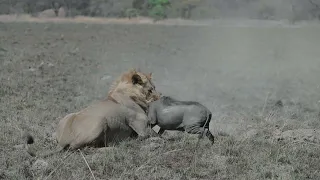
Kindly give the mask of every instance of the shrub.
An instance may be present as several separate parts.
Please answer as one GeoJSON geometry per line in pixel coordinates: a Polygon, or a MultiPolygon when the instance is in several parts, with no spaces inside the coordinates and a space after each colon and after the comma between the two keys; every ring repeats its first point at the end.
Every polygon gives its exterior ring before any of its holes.
{"type": "Polygon", "coordinates": [[[125,17],[126,17],[130,18],[139,16],[139,10],[138,10],[134,8],[130,8],[126,9],[125,13],[125,17]]]}
{"type": "Polygon", "coordinates": [[[148,0],[148,15],[153,18],[157,20],[167,18],[166,11],[166,9],[170,4],[169,0],[148,0]]]}

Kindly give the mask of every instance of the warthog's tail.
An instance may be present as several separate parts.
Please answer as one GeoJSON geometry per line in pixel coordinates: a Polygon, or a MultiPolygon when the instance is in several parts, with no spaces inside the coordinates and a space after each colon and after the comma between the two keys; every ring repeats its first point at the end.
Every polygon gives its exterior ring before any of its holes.
{"type": "Polygon", "coordinates": [[[207,127],[209,130],[209,124],[211,120],[212,116],[212,113],[210,112],[208,112],[207,119],[204,125],[204,129],[205,128],[207,127]]]}
{"type": "Polygon", "coordinates": [[[209,131],[209,124],[212,117],[212,113],[209,111],[207,111],[207,118],[203,126],[201,133],[199,134],[195,149],[194,148],[193,161],[190,162],[191,163],[193,162],[194,163],[193,167],[194,165],[194,170],[196,166],[196,160],[197,152],[198,146],[199,148],[200,139],[203,137],[204,133],[209,133],[206,131],[209,131]]]}
{"type": "Polygon", "coordinates": [[[212,113],[209,111],[207,111],[207,118],[204,124],[201,132],[198,137],[198,139],[201,139],[204,135],[206,132],[207,131],[209,131],[209,124],[212,117],[212,113]]]}

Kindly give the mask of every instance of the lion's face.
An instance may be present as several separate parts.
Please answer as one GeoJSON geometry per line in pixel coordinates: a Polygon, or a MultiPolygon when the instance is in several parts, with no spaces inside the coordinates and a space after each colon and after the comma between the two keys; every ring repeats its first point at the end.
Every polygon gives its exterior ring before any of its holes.
{"type": "Polygon", "coordinates": [[[147,106],[147,104],[154,101],[159,99],[161,95],[161,93],[157,92],[154,84],[152,81],[152,73],[147,74],[133,69],[121,75],[115,82],[112,86],[109,92],[109,96],[112,96],[113,93],[122,94],[130,97],[137,103],[141,106],[147,106]],[[140,104],[143,103],[144,105],[140,104]]]}
{"type": "Polygon", "coordinates": [[[145,78],[141,78],[141,84],[140,84],[142,88],[143,93],[145,94],[147,103],[158,100],[161,96],[161,93],[157,91],[156,92],[156,88],[153,82],[152,81],[152,73],[147,74],[137,73],[140,77],[144,77],[145,78]]]}

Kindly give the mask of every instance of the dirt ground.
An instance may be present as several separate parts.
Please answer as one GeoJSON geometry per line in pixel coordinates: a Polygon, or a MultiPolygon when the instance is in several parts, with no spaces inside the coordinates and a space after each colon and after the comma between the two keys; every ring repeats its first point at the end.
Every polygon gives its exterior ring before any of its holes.
{"type": "Polygon", "coordinates": [[[0,168],[0,179],[91,179],[142,179],[316,179],[320,179],[320,113],[319,109],[320,41],[319,26],[280,26],[276,25],[264,26],[255,25],[241,26],[193,26],[137,24],[48,23],[32,22],[0,22],[0,168]],[[63,159],[67,152],[42,159],[37,159],[30,156],[18,145],[22,143],[21,130],[25,130],[35,135],[35,144],[33,148],[41,152],[56,149],[56,144],[51,136],[59,119],[67,114],[81,109],[105,96],[112,81],[122,72],[132,67],[139,67],[143,70],[153,72],[157,89],[164,94],[183,100],[196,100],[209,107],[214,114],[210,125],[211,131],[216,137],[216,142],[212,147],[208,139],[201,140],[196,166],[190,165],[197,137],[181,133],[165,133],[166,140],[153,138],[140,142],[133,139],[102,151],[89,148],[71,155],[63,159]]]}

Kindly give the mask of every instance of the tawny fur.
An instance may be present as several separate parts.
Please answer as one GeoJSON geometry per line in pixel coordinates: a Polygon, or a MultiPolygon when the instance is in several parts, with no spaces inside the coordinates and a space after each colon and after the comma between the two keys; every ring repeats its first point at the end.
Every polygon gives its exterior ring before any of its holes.
{"type": "Polygon", "coordinates": [[[125,139],[136,133],[139,137],[143,138],[147,137],[147,130],[149,121],[145,111],[148,107],[148,103],[159,99],[161,94],[155,90],[155,87],[151,80],[152,74],[145,74],[134,69],[132,69],[122,75],[111,85],[107,98],[91,105],[77,112],[71,113],[62,118],[59,122],[55,134],[58,144],[63,148],[68,148],[72,150],[84,147],[84,146],[101,147],[107,146],[110,141],[117,141],[125,139]]]}
{"type": "Polygon", "coordinates": [[[112,98],[112,99],[119,94],[124,94],[129,95],[129,97],[133,100],[145,111],[146,111],[148,107],[148,103],[149,103],[160,98],[161,93],[159,93],[155,91],[155,87],[152,81],[152,73],[146,74],[143,73],[134,69],[132,69],[125,73],[116,79],[111,85],[108,95],[108,99],[112,98]],[[132,79],[132,77],[135,73],[141,77],[141,81],[137,84],[135,84],[135,85],[131,83],[132,79]],[[150,90],[156,93],[149,93],[150,90]]]}
{"type": "Polygon", "coordinates": [[[155,87],[151,81],[151,75],[147,75],[134,69],[132,69],[120,76],[111,88],[106,99],[92,105],[78,112],[69,114],[61,120],[58,125],[56,136],[59,145],[63,147],[70,146],[71,149],[79,148],[85,146],[106,146],[108,142],[114,139],[121,140],[130,136],[135,131],[138,135],[145,138],[148,121],[145,111],[148,107],[148,103],[157,100],[155,97],[160,97],[160,93],[155,91],[155,87]],[[111,97],[116,102],[110,100],[111,97]]]}

